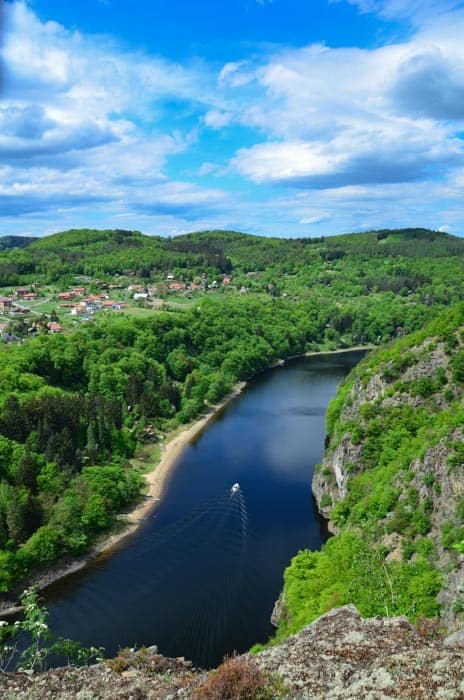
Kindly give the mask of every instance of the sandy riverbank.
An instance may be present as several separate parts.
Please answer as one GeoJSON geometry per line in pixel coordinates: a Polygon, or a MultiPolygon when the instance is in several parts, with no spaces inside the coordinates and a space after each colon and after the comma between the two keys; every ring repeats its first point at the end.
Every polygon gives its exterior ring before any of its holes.
{"type": "Polygon", "coordinates": [[[162,497],[174,467],[187,446],[207,425],[224,406],[241,393],[246,385],[246,382],[240,382],[220,403],[213,406],[208,412],[195,422],[167,441],[163,446],[162,456],[152,471],[146,474],[145,478],[148,485],[148,490],[145,502],[135,507],[125,518],[130,525],[139,525],[141,520],[156,507],[156,505],[162,497]]]}
{"type": "MultiPolygon", "coordinates": [[[[126,539],[135,533],[149,514],[155,510],[162,498],[174,469],[184,450],[193,439],[198,436],[219,411],[242,392],[247,383],[241,382],[219,403],[214,405],[194,423],[169,435],[163,445],[160,459],[153,465],[153,469],[144,475],[148,488],[144,499],[119,520],[119,530],[103,537],[90,551],[79,557],[59,562],[53,567],[44,572],[39,573],[22,583],[22,587],[12,592],[10,600],[0,601],[0,617],[18,613],[17,597],[26,586],[35,585],[40,591],[59,580],[84,568],[93,560],[103,554],[109,554],[126,539]]],[[[371,350],[372,346],[358,346],[358,347],[329,351],[317,351],[273,362],[270,368],[285,364],[289,360],[301,357],[341,354],[361,350],[371,350]]]]}
{"type": "Polygon", "coordinates": [[[90,560],[98,555],[111,551],[117,544],[137,531],[145,518],[156,509],[164,493],[173,470],[183,452],[191,441],[198,436],[219,411],[243,391],[247,382],[240,382],[234,388],[221,402],[212,406],[208,411],[192,424],[168,436],[162,447],[162,453],[160,458],[153,466],[152,470],[143,475],[148,487],[144,500],[136,505],[124,518],[125,526],[121,531],[111,534],[93,548],[90,560]]]}
{"type": "MultiPolygon", "coordinates": [[[[194,423],[179,431],[173,431],[172,435],[167,437],[166,441],[163,445],[160,459],[153,465],[153,469],[144,475],[148,489],[142,502],[138,504],[120,520],[120,530],[106,536],[84,555],[66,562],[57,562],[56,566],[44,572],[39,573],[23,583],[21,590],[30,585],[35,585],[39,590],[43,590],[57,581],[84,568],[93,560],[100,555],[111,552],[123,541],[135,533],[149,514],[157,507],[164,493],[173,470],[186,447],[230,401],[241,393],[246,386],[246,382],[240,382],[234,388],[222,401],[214,405],[194,423]]],[[[17,614],[21,609],[15,599],[17,593],[12,591],[10,600],[0,601],[0,616],[5,617],[17,614]]]]}
{"type": "Polygon", "coordinates": [[[361,346],[332,350],[318,351],[314,351],[305,353],[304,357],[321,356],[328,355],[345,354],[355,352],[363,351],[367,352],[379,346],[368,345],[362,346],[361,346]]]}

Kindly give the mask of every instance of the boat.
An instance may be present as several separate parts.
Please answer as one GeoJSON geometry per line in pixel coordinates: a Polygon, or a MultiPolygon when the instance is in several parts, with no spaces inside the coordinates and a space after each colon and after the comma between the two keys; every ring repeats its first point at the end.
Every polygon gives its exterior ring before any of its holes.
{"type": "Polygon", "coordinates": [[[231,489],[231,495],[235,495],[236,494],[240,491],[240,487],[239,483],[234,483],[231,489]]]}

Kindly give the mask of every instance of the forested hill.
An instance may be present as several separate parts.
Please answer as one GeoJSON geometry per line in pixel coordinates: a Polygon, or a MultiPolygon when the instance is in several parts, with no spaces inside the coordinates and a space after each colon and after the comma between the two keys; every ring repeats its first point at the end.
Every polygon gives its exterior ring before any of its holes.
{"type": "Polygon", "coordinates": [[[50,564],[63,555],[79,555],[139,494],[142,479],[129,460],[149,435],[155,439],[195,417],[226,394],[237,381],[246,379],[281,358],[312,351],[381,343],[419,329],[464,299],[464,241],[446,234],[416,229],[399,231],[382,231],[318,239],[275,239],[230,232],[210,231],[169,239],[145,236],[138,232],[74,230],[36,240],[24,248],[5,250],[0,254],[0,275],[6,328],[0,348],[0,593],[8,590],[32,570],[50,564]],[[76,275],[85,275],[84,292],[100,302],[97,308],[78,297],[61,305],[59,290],[76,284],[76,275]],[[162,299],[135,299],[132,283],[164,295],[162,299]],[[118,301],[103,299],[101,282],[117,289],[118,301]],[[82,303],[86,306],[86,316],[71,313],[82,303]],[[24,309],[22,292],[33,298],[24,309]],[[175,283],[178,293],[169,286],[174,278],[184,281],[175,283]]]}
{"type": "Polygon", "coordinates": [[[38,239],[33,237],[8,235],[9,236],[0,237],[0,251],[2,251],[14,248],[22,248],[26,247],[38,239]]]}
{"type": "Polygon", "coordinates": [[[129,270],[144,280],[168,271],[192,279],[198,274],[245,273],[266,271],[275,275],[296,274],[309,265],[320,270],[324,263],[343,260],[364,261],[395,259],[433,259],[461,255],[464,251],[464,240],[447,234],[421,229],[385,230],[323,238],[303,238],[297,239],[269,238],[228,231],[208,231],[171,238],[144,235],[138,231],[76,229],[34,240],[20,237],[5,237],[0,240],[0,285],[10,285],[42,278],[49,282],[56,282],[66,275],[79,274],[106,276],[120,275],[129,270]]]}

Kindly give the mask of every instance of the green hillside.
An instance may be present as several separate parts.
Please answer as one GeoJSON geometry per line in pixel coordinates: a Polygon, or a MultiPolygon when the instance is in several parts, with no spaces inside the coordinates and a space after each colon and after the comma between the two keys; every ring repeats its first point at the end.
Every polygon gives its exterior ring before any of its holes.
{"type": "MultiPolygon", "coordinates": [[[[24,345],[2,344],[0,353],[0,588],[6,592],[27,574],[64,556],[84,552],[99,533],[115,524],[118,513],[140,497],[141,478],[129,461],[143,442],[146,429],[161,434],[195,418],[229,391],[236,381],[248,378],[278,359],[310,351],[342,348],[360,344],[379,345],[397,338],[401,349],[420,341],[403,338],[439,317],[455,336],[457,319],[448,309],[464,300],[464,240],[449,235],[420,229],[398,231],[377,231],[318,239],[277,239],[224,231],[209,231],[168,239],[123,230],[101,231],[73,230],[36,240],[23,249],[4,250],[0,257],[0,278],[5,294],[15,294],[17,285],[34,285],[35,304],[47,306],[30,318],[56,310],[57,291],[75,283],[76,275],[86,275],[86,287],[99,289],[97,281],[112,282],[130,299],[129,283],[156,284],[170,278],[203,281],[192,302],[185,298],[167,310],[157,306],[106,312],[74,325],[72,319],[60,335],[47,334],[47,319],[35,326],[36,337],[30,337],[27,322],[17,321],[23,328],[24,345]],[[229,285],[213,284],[227,272],[229,285]]],[[[458,336],[450,365],[438,376],[413,383],[417,395],[431,391],[430,403],[411,413],[383,409],[387,428],[401,426],[391,443],[371,439],[367,408],[353,429],[355,441],[367,443],[361,475],[351,480],[358,490],[336,505],[333,516],[339,527],[361,527],[363,539],[385,514],[380,508],[391,508],[393,522],[410,518],[398,504],[398,488],[376,472],[374,481],[384,489],[370,512],[369,492],[363,493],[372,466],[403,444],[416,445],[416,432],[423,441],[426,422],[435,425],[434,401],[437,388],[454,393],[441,396],[450,410],[461,394],[451,386],[455,363],[459,364],[460,340],[458,336]]],[[[435,594],[441,584],[440,574],[417,538],[426,535],[427,507],[417,500],[408,504],[422,516],[410,523],[409,551],[417,554],[411,586],[427,580],[431,586],[416,614],[436,614],[435,594]]],[[[337,584],[313,609],[325,608],[352,595],[337,584]]],[[[340,565],[327,554],[339,541],[335,537],[319,557],[337,572],[340,565]]],[[[329,427],[333,447],[341,432],[332,407],[329,427]]],[[[400,371],[388,354],[386,374],[401,382],[400,371]]],[[[371,556],[361,540],[351,551],[362,557],[371,556]]],[[[335,495],[327,486],[324,504],[335,495]]],[[[406,577],[413,569],[400,569],[406,577]]],[[[387,611],[404,609],[398,604],[387,611]]]]}
{"type": "Polygon", "coordinates": [[[464,539],[464,498],[463,493],[464,435],[464,306],[460,305],[447,312],[418,332],[411,334],[369,354],[348,376],[329,408],[327,417],[328,449],[314,479],[313,488],[321,510],[330,519],[335,535],[320,552],[300,552],[285,573],[285,612],[281,620],[280,636],[295,631],[332,607],[353,602],[364,616],[404,614],[413,620],[441,615],[441,624],[448,629],[459,625],[464,609],[462,586],[464,539]]]}

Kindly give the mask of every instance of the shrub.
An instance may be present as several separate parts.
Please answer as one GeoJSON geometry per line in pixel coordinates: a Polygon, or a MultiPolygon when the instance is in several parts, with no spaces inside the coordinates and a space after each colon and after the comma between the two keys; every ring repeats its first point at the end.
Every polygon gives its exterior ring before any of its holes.
{"type": "Polygon", "coordinates": [[[332,499],[330,494],[326,493],[324,493],[321,498],[320,501],[320,507],[323,508],[328,507],[332,505],[332,499]]]}
{"type": "Polygon", "coordinates": [[[0,621],[0,672],[4,672],[14,668],[19,664],[22,669],[33,671],[41,671],[45,669],[47,660],[50,655],[57,655],[65,658],[68,664],[78,665],[87,664],[100,659],[103,654],[103,648],[85,647],[80,643],[69,639],[59,638],[54,641],[52,633],[46,621],[47,611],[38,595],[36,588],[32,587],[23,592],[20,598],[24,611],[24,617],[13,624],[9,624],[5,621],[0,621]]]}
{"type": "Polygon", "coordinates": [[[275,678],[263,673],[258,667],[254,660],[247,658],[228,658],[221,664],[195,692],[195,700],[270,700],[274,698],[285,697],[283,684],[275,678]]]}
{"type": "Polygon", "coordinates": [[[433,474],[431,473],[427,473],[423,475],[422,480],[425,486],[431,486],[434,484],[435,478],[433,474]]]}

